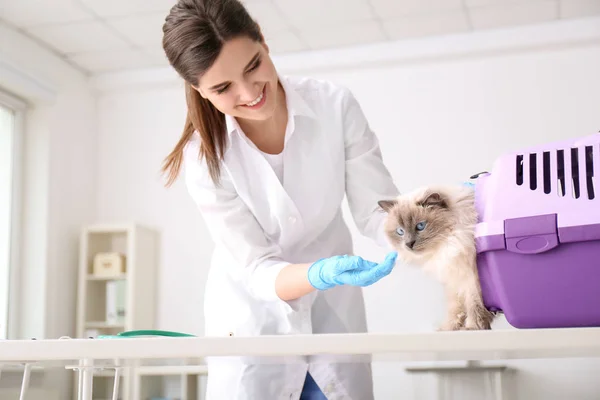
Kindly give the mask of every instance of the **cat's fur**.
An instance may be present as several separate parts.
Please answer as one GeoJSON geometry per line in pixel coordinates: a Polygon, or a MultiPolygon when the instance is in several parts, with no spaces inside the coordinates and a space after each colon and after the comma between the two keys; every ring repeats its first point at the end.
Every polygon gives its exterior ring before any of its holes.
{"type": "Polygon", "coordinates": [[[476,251],[474,233],[477,217],[474,201],[474,190],[467,186],[457,185],[451,186],[421,188],[393,199],[379,201],[379,205],[388,215],[385,222],[385,231],[390,242],[404,262],[422,267],[426,272],[441,282],[446,292],[447,312],[444,323],[440,326],[439,330],[470,330],[489,329],[494,315],[486,309],[483,303],[476,264],[476,251]],[[426,223],[424,229],[418,231],[417,226],[421,221],[426,223]],[[397,231],[398,227],[404,230],[403,237],[397,231]]]}

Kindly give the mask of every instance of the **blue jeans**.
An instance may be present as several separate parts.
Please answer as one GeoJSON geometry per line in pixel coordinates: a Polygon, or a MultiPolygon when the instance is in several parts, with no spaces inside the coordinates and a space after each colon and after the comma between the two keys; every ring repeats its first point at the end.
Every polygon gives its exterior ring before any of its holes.
{"type": "Polygon", "coordinates": [[[327,398],[320,389],[310,374],[311,373],[307,373],[307,374],[301,395],[299,400],[327,400],[327,398]]]}

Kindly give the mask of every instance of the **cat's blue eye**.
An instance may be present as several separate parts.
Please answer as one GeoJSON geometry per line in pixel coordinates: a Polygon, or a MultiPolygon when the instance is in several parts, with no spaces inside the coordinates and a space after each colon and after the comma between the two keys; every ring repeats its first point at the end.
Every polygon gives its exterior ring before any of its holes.
{"type": "Polygon", "coordinates": [[[398,227],[396,230],[396,232],[399,236],[403,236],[405,232],[404,231],[402,228],[398,227]]]}
{"type": "Polygon", "coordinates": [[[416,229],[418,231],[422,231],[424,230],[426,226],[426,222],[419,222],[418,224],[417,222],[416,229]]]}

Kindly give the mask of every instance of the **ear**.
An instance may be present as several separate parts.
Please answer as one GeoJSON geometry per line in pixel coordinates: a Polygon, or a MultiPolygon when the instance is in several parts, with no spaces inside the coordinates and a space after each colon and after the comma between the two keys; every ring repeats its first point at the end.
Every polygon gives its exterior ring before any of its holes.
{"type": "Polygon", "coordinates": [[[395,200],[380,200],[379,202],[378,200],[378,205],[384,210],[382,211],[389,212],[397,203],[397,201],[395,200]]]}
{"type": "Polygon", "coordinates": [[[205,94],[200,88],[193,86],[192,86],[194,90],[195,90],[199,93],[201,97],[205,99],[207,98],[205,94]]]}
{"type": "Polygon", "coordinates": [[[448,208],[448,202],[446,198],[437,192],[432,192],[426,194],[424,198],[416,203],[422,207],[443,208],[448,208]]]}
{"type": "Polygon", "coordinates": [[[260,33],[260,38],[261,44],[265,49],[268,54],[269,52],[269,48],[266,42],[264,35],[262,31],[262,29],[259,24],[258,28],[260,33]]]}
{"type": "Polygon", "coordinates": [[[265,49],[266,53],[269,54],[270,50],[268,45],[266,41],[262,35],[261,33],[261,38],[262,38],[261,42],[261,46],[265,49]]]}

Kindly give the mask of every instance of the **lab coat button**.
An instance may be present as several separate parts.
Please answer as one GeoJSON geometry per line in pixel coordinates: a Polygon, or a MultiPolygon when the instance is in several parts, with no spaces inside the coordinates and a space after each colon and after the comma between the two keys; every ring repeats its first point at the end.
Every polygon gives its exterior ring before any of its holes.
{"type": "Polygon", "coordinates": [[[293,224],[296,222],[296,218],[292,216],[291,215],[288,219],[289,222],[293,224]]]}

